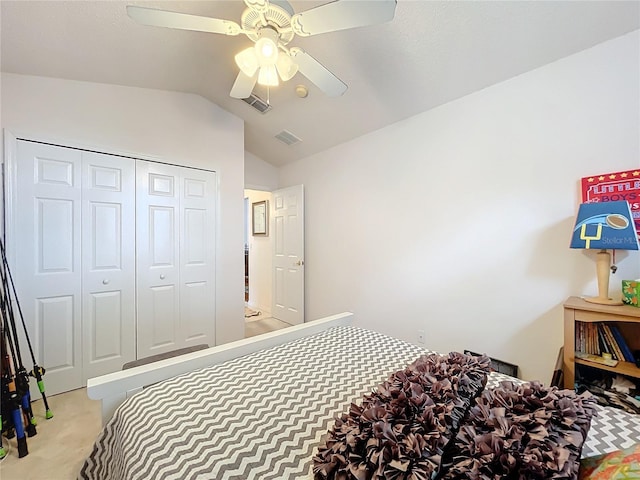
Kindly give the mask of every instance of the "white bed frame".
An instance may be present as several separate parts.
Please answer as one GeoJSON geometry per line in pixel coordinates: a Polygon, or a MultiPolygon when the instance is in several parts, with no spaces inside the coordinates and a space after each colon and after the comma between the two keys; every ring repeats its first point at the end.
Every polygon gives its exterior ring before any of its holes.
{"type": "Polygon", "coordinates": [[[87,395],[94,400],[102,400],[102,422],[103,426],[110,419],[118,406],[129,397],[141,391],[143,387],[195,370],[213,365],[261,350],[283,344],[300,338],[318,333],[332,327],[350,325],[353,319],[353,313],[345,312],[288,328],[190,353],[121,371],[89,379],[87,383],[87,395]]]}

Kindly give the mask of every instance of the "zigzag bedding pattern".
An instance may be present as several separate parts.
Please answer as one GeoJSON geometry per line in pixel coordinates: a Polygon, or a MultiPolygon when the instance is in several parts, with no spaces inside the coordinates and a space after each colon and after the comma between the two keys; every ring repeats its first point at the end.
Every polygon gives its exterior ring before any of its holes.
{"type": "MultiPolygon", "coordinates": [[[[311,458],[336,416],[347,410],[351,402],[357,402],[391,374],[429,351],[378,333],[354,327],[336,327],[322,333],[188,374],[150,387],[121,405],[98,437],[91,454],[82,467],[79,478],[101,480],[240,479],[296,479],[311,478],[311,458]]],[[[619,449],[640,439],[640,425],[624,412],[599,409],[600,417],[594,419],[583,456],[619,449]]],[[[500,374],[491,374],[488,387],[510,378],[500,374]]]]}

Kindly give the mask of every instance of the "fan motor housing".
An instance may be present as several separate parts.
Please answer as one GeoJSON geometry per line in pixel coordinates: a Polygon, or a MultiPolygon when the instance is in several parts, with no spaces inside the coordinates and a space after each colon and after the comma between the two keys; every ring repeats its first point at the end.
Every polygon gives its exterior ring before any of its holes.
{"type": "MultiPolygon", "coordinates": [[[[282,7],[273,3],[273,0],[266,11],[263,15],[269,27],[273,28],[278,34],[279,40],[281,44],[286,45],[291,42],[296,34],[290,29],[291,25],[291,14],[282,7]],[[283,29],[288,29],[288,31],[282,32],[283,29]]],[[[258,32],[266,26],[262,24],[261,14],[250,8],[246,8],[241,17],[241,29],[250,31],[247,35],[252,41],[256,42],[260,37],[258,32]]]]}

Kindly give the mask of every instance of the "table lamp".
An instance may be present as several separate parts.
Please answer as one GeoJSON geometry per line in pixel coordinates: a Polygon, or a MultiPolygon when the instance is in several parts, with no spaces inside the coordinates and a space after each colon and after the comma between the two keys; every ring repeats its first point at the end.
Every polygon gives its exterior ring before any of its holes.
{"type": "Polygon", "coordinates": [[[598,291],[598,297],[583,297],[586,302],[607,305],[622,305],[622,301],[609,298],[609,281],[610,271],[615,272],[616,267],[611,265],[611,254],[608,250],[622,249],[627,250],[639,250],[640,246],[628,201],[614,201],[612,202],[584,203],[580,205],[573,231],[570,248],[593,249],[601,249],[597,254],[596,264],[598,291]]]}

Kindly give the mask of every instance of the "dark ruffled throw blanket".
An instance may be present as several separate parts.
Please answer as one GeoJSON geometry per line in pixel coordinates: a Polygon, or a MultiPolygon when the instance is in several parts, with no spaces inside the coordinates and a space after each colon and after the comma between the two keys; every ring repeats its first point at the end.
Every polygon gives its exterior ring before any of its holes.
{"type": "Polygon", "coordinates": [[[447,356],[432,354],[423,356],[403,370],[396,372],[373,393],[365,396],[361,405],[352,404],[349,413],[336,420],[334,427],[328,434],[325,444],[314,458],[314,478],[319,479],[397,479],[428,480],[438,470],[444,449],[459,428],[459,424],[469,407],[472,399],[484,389],[490,369],[489,357],[474,357],[452,352],[447,356]]]}
{"type": "Polygon", "coordinates": [[[503,479],[524,480],[577,478],[581,451],[594,413],[594,400],[576,395],[574,391],[543,387],[538,383],[516,384],[504,381],[497,389],[484,390],[490,368],[490,358],[452,353],[448,355],[431,354],[423,356],[403,370],[396,372],[374,392],[365,396],[360,405],[352,404],[349,412],[337,420],[314,459],[314,478],[318,480],[424,480],[437,479],[484,480],[503,479]]]}
{"type": "Polygon", "coordinates": [[[504,479],[532,480],[543,479],[577,479],[580,463],[581,451],[589,429],[594,411],[595,398],[585,398],[570,390],[559,390],[554,387],[546,388],[538,383],[515,384],[511,382],[504,382],[496,389],[484,391],[471,409],[448,454],[452,461],[443,461],[443,469],[448,472],[440,478],[448,480],[459,479],[477,480],[504,479]]]}

